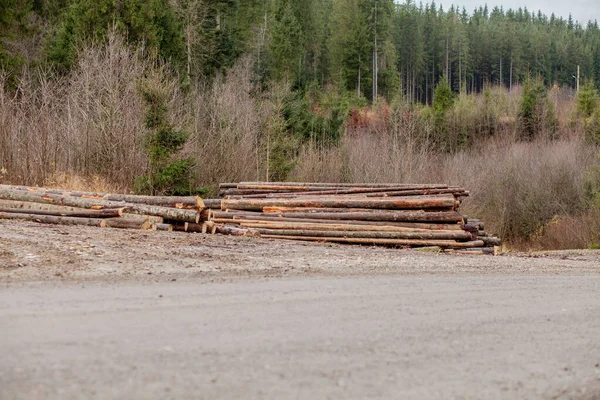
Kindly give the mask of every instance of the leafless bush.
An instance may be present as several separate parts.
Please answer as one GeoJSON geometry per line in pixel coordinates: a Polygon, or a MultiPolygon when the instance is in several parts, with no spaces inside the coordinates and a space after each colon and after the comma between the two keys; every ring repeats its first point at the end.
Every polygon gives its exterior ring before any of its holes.
{"type": "MultiPolygon", "coordinates": [[[[7,169],[6,180],[29,184],[43,184],[48,176],[58,171],[85,176],[101,176],[119,187],[130,188],[136,176],[144,173],[148,167],[145,146],[146,131],[144,126],[145,108],[138,89],[142,80],[153,80],[171,95],[170,110],[180,110],[182,103],[176,80],[168,77],[164,67],[156,65],[143,56],[142,52],[125,45],[121,36],[110,34],[105,45],[90,45],[82,48],[78,56],[78,63],[69,76],[57,78],[42,72],[24,74],[14,94],[0,89],[0,168],[7,169]]],[[[173,120],[180,123],[181,119],[174,113],[173,120]]]]}
{"type": "Polygon", "coordinates": [[[198,172],[202,184],[211,184],[226,181],[256,180],[264,176],[266,157],[263,144],[263,138],[270,110],[252,96],[252,65],[250,59],[246,58],[242,60],[223,77],[217,77],[209,87],[194,90],[188,99],[189,105],[186,107],[191,135],[185,151],[198,159],[198,172]]]}

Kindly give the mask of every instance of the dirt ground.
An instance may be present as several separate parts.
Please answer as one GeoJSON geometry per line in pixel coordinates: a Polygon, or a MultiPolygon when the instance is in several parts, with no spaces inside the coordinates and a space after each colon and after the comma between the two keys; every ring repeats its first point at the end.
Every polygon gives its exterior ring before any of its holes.
{"type": "Polygon", "coordinates": [[[515,274],[528,275],[551,274],[600,274],[600,251],[571,251],[532,253],[505,253],[498,256],[470,256],[432,253],[418,250],[285,241],[266,239],[166,232],[155,232],[46,225],[27,222],[0,221],[0,282],[7,284],[32,281],[98,280],[109,281],[163,281],[201,278],[206,281],[225,281],[247,277],[260,278],[273,278],[291,276],[339,276],[397,274],[408,275],[431,274],[515,274]]]}
{"type": "Polygon", "coordinates": [[[502,400],[527,399],[595,400],[600,398],[600,251],[577,251],[484,256],[440,254],[413,250],[293,242],[208,235],[57,226],[0,220],[0,399],[254,399],[498,399],[502,400]]]}

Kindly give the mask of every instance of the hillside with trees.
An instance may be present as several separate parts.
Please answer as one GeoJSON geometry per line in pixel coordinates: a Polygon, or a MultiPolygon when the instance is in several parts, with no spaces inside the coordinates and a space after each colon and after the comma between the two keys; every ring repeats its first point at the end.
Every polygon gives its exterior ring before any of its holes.
{"type": "Polygon", "coordinates": [[[252,180],[446,182],[469,187],[474,194],[465,206],[491,223],[496,232],[512,243],[557,243],[554,247],[591,246],[600,244],[600,165],[598,146],[600,142],[600,29],[597,21],[583,23],[527,9],[443,8],[435,3],[396,2],[383,0],[0,0],[0,182],[26,184],[67,184],[70,177],[92,178],[119,191],[160,194],[212,194],[217,182],[252,180]]]}

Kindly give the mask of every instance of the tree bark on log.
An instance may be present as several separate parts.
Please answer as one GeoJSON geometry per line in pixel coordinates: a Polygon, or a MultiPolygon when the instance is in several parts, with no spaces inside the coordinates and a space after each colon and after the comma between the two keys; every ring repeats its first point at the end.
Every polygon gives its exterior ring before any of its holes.
{"type": "Polygon", "coordinates": [[[469,233],[464,231],[428,230],[390,226],[352,225],[324,224],[272,222],[268,221],[242,221],[239,225],[243,227],[262,229],[293,230],[304,231],[336,231],[345,232],[349,231],[364,232],[382,232],[405,233],[409,236],[413,234],[418,235],[419,239],[424,238],[452,239],[453,240],[471,240],[473,236],[469,233]]]}
{"type": "Polygon", "coordinates": [[[376,221],[418,222],[445,222],[458,223],[462,222],[462,217],[460,213],[454,211],[438,212],[412,211],[369,210],[361,212],[326,212],[322,213],[312,212],[284,212],[276,214],[286,217],[291,217],[311,219],[351,220],[376,221]]]}
{"type": "Polygon", "coordinates": [[[259,230],[248,228],[241,228],[233,226],[225,225],[215,225],[215,232],[219,234],[236,236],[259,237],[261,236],[259,230]]]}
{"type": "Polygon", "coordinates": [[[305,199],[226,199],[222,200],[222,210],[261,210],[265,207],[304,207],[327,208],[356,208],[379,209],[405,210],[408,209],[444,209],[453,210],[456,204],[453,196],[447,197],[426,197],[412,198],[408,197],[380,199],[313,199],[309,200],[305,199]]]}
{"type": "Polygon", "coordinates": [[[173,231],[173,225],[169,224],[161,223],[156,223],[152,225],[155,230],[160,231],[166,231],[170,232],[173,231]]]}
{"type": "Polygon", "coordinates": [[[117,209],[95,210],[64,211],[54,210],[17,209],[13,208],[0,208],[0,212],[36,215],[57,216],[63,216],[85,218],[111,218],[122,217],[123,215],[124,208],[117,209]]]}
{"type": "Polygon", "coordinates": [[[220,210],[221,208],[221,199],[203,199],[205,208],[210,209],[216,209],[220,210]]]}
{"type": "Polygon", "coordinates": [[[0,212],[0,219],[12,219],[32,221],[46,224],[69,225],[80,225],[98,227],[105,227],[107,219],[101,218],[90,218],[68,217],[62,216],[42,215],[32,214],[14,213],[0,212]]]}
{"type": "Polygon", "coordinates": [[[461,226],[456,223],[438,224],[415,223],[407,222],[379,221],[344,220],[322,219],[296,218],[271,216],[262,214],[257,216],[236,215],[232,215],[227,218],[212,218],[215,223],[234,223],[238,224],[247,221],[258,221],[289,222],[327,224],[354,225],[388,226],[405,228],[410,229],[417,229],[429,231],[447,230],[456,231],[462,230],[461,226]]]}
{"type": "Polygon", "coordinates": [[[387,183],[328,183],[306,182],[240,182],[234,187],[241,188],[255,186],[305,186],[324,187],[347,188],[361,187],[365,188],[380,187],[407,187],[405,188],[417,187],[421,188],[447,186],[444,184],[409,184],[387,183]]]}
{"type": "Polygon", "coordinates": [[[477,239],[482,241],[484,242],[486,246],[501,246],[502,242],[501,239],[494,237],[488,237],[478,236],[477,239]]]}
{"type": "Polygon", "coordinates": [[[8,189],[0,187],[0,199],[41,203],[45,204],[48,203],[88,209],[126,208],[129,213],[160,216],[169,219],[188,222],[199,222],[201,214],[197,211],[142,204],[128,203],[68,196],[64,196],[52,194],[43,195],[21,190],[8,189]]]}
{"type": "Polygon", "coordinates": [[[261,234],[262,238],[308,241],[342,243],[353,244],[376,245],[410,246],[419,247],[425,247],[436,246],[442,248],[469,248],[482,247],[484,243],[480,241],[460,242],[441,240],[418,240],[396,239],[372,238],[356,238],[334,237],[319,237],[267,235],[261,234]]]}
{"type": "Polygon", "coordinates": [[[356,238],[402,239],[421,240],[468,240],[472,237],[468,233],[454,232],[399,232],[377,231],[345,231],[323,230],[295,229],[281,229],[257,227],[255,229],[263,235],[276,236],[297,236],[320,237],[333,237],[356,238]]]}
{"type": "Polygon", "coordinates": [[[0,188],[23,190],[31,193],[35,193],[45,195],[55,195],[76,197],[100,200],[123,202],[159,206],[177,208],[185,208],[197,210],[201,210],[205,207],[203,201],[200,197],[194,196],[151,196],[123,194],[117,194],[94,192],[76,191],[39,187],[14,186],[0,185],[0,188]]]}
{"type": "Polygon", "coordinates": [[[141,217],[133,218],[111,218],[106,220],[106,227],[124,229],[150,230],[152,227],[152,225],[147,218],[141,217]]]}

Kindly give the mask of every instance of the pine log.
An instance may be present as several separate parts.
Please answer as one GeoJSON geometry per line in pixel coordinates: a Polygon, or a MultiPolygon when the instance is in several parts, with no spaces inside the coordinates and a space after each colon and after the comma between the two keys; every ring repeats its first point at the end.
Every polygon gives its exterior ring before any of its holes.
{"type": "Polygon", "coordinates": [[[153,224],[152,225],[154,230],[163,231],[173,231],[173,225],[164,223],[155,223],[153,224]]]}
{"type": "Polygon", "coordinates": [[[205,208],[212,209],[216,209],[220,210],[221,208],[221,199],[203,199],[205,208]]]}
{"type": "Polygon", "coordinates": [[[88,209],[125,208],[131,213],[145,215],[153,215],[175,220],[198,223],[201,214],[198,211],[140,204],[109,201],[51,194],[47,194],[43,195],[26,191],[10,189],[4,187],[0,187],[0,199],[55,204],[88,209]]]}
{"type": "Polygon", "coordinates": [[[313,219],[350,220],[377,221],[419,222],[444,222],[457,223],[462,222],[462,217],[460,213],[454,211],[440,212],[408,211],[371,210],[360,212],[327,212],[323,213],[305,212],[307,213],[297,212],[287,213],[287,211],[279,214],[285,217],[291,217],[313,219]]]}
{"type": "Polygon", "coordinates": [[[207,231],[207,227],[206,229],[205,223],[200,223],[196,224],[194,223],[191,223],[187,224],[187,232],[200,233],[206,233],[207,231]]]}
{"type": "Polygon", "coordinates": [[[101,218],[86,218],[62,216],[42,215],[32,214],[14,213],[0,212],[0,219],[12,219],[32,221],[47,224],[70,225],[79,225],[99,227],[105,227],[107,219],[101,218]]]}
{"type": "Polygon", "coordinates": [[[407,246],[418,247],[427,247],[436,246],[442,248],[467,248],[482,247],[484,243],[480,241],[462,242],[457,242],[449,240],[420,240],[398,239],[370,238],[357,238],[335,237],[319,237],[267,235],[261,234],[261,238],[280,239],[305,241],[328,242],[354,244],[377,245],[407,246]]]}
{"type": "Polygon", "coordinates": [[[147,218],[150,223],[153,224],[160,224],[165,223],[165,221],[163,217],[150,215],[144,215],[128,213],[127,212],[123,214],[123,217],[128,218],[141,218],[139,217],[147,218]]]}
{"type": "Polygon", "coordinates": [[[425,189],[418,189],[402,187],[368,188],[339,188],[326,190],[322,190],[298,192],[281,193],[275,192],[269,192],[262,194],[246,194],[242,190],[238,195],[244,198],[257,198],[286,197],[309,196],[342,195],[355,195],[362,194],[369,197],[388,196],[392,193],[396,193],[400,196],[419,194],[423,194],[458,193],[462,193],[464,190],[460,188],[450,188],[446,185],[439,185],[439,188],[432,187],[425,189]]]}
{"type": "Polygon", "coordinates": [[[501,246],[502,242],[501,239],[494,237],[488,237],[478,236],[477,239],[482,241],[484,242],[486,246],[501,246]]]}
{"type": "Polygon", "coordinates": [[[456,254],[468,255],[479,254],[492,255],[496,255],[497,253],[494,247],[481,247],[479,248],[467,248],[456,250],[448,249],[450,250],[445,250],[445,252],[456,254]]]}
{"type": "Polygon", "coordinates": [[[56,210],[43,210],[27,209],[5,208],[0,208],[0,212],[37,215],[58,216],[63,216],[85,218],[109,218],[122,217],[123,215],[124,208],[115,209],[95,210],[64,211],[56,210]]]}
{"type": "Polygon", "coordinates": [[[216,228],[215,232],[219,234],[237,236],[242,236],[259,237],[261,236],[259,230],[252,229],[248,228],[241,228],[233,226],[225,225],[216,225],[215,228],[216,228]]]}
{"type": "Polygon", "coordinates": [[[152,229],[152,225],[147,218],[141,217],[133,218],[127,217],[129,218],[110,218],[106,220],[106,227],[122,229],[129,229],[148,230],[152,229]]]}
{"type": "Polygon", "coordinates": [[[291,230],[308,231],[335,231],[346,232],[350,231],[357,232],[389,232],[413,234],[417,235],[421,238],[425,238],[429,239],[433,238],[459,240],[469,240],[473,237],[470,233],[463,231],[437,231],[391,226],[350,225],[336,224],[324,224],[274,222],[268,221],[244,221],[239,224],[242,227],[261,229],[291,230]]]}
{"type": "Polygon", "coordinates": [[[14,209],[23,210],[31,210],[33,214],[37,211],[42,211],[46,210],[49,211],[84,211],[85,209],[74,207],[63,206],[51,204],[46,204],[36,203],[25,201],[17,201],[0,199],[0,207],[12,210],[14,209]]]}
{"type": "Polygon", "coordinates": [[[287,222],[331,224],[333,223],[344,225],[362,225],[389,226],[423,230],[430,231],[446,230],[457,231],[462,230],[461,226],[457,223],[437,224],[416,223],[406,222],[380,221],[341,220],[323,219],[297,218],[289,217],[273,216],[261,214],[255,216],[237,215],[228,215],[229,218],[213,218],[212,220],[217,223],[240,223],[244,221],[262,221],[287,222]]]}
{"type": "Polygon", "coordinates": [[[198,210],[202,210],[204,206],[203,200],[199,197],[195,196],[149,196],[143,195],[115,194],[95,192],[77,191],[72,191],[60,189],[49,188],[0,185],[0,188],[5,188],[22,190],[45,195],[55,195],[68,196],[111,201],[160,206],[178,208],[186,208],[198,210]]]}
{"type": "Polygon", "coordinates": [[[254,228],[259,231],[262,235],[298,236],[323,237],[367,238],[402,239],[425,240],[468,240],[472,237],[459,232],[405,232],[371,231],[346,231],[324,230],[296,229],[275,229],[260,227],[254,228]]]}
{"type": "Polygon", "coordinates": [[[389,209],[403,210],[404,209],[446,209],[451,210],[455,208],[455,200],[453,196],[447,197],[425,197],[413,198],[407,197],[379,199],[341,199],[329,198],[309,200],[291,199],[224,199],[222,202],[222,210],[232,209],[241,210],[261,210],[265,207],[301,207],[348,208],[389,209]]]}
{"type": "Polygon", "coordinates": [[[239,182],[236,187],[241,188],[255,186],[303,186],[326,187],[346,188],[359,187],[414,187],[423,188],[444,186],[444,184],[409,184],[387,183],[328,183],[306,182],[239,182]]]}
{"type": "Polygon", "coordinates": [[[187,222],[174,221],[170,221],[171,225],[172,225],[173,231],[180,232],[187,232],[188,230],[189,223],[187,222]]]}

